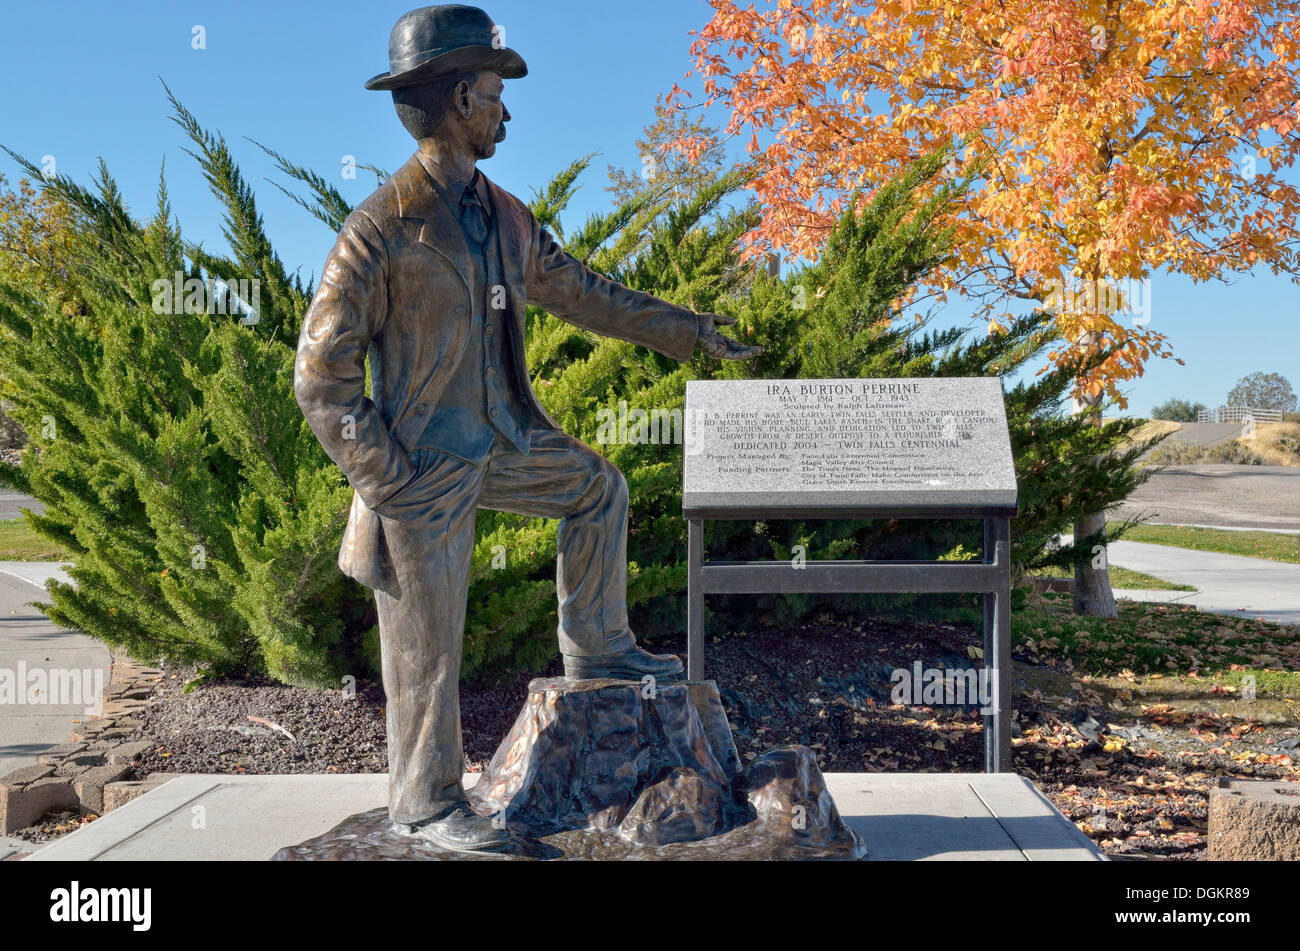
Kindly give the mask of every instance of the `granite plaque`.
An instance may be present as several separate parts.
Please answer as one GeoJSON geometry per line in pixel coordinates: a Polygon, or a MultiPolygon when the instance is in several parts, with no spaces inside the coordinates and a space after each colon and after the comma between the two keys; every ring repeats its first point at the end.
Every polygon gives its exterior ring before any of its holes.
{"type": "Polygon", "coordinates": [[[686,390],[683,507],[687,516],[777,516],[821,509],[866,515],[944,514],[947,509],[975,516],[1015,514],[1017,488],[1000,379],[978,378],[688,381],[686,390]]]}

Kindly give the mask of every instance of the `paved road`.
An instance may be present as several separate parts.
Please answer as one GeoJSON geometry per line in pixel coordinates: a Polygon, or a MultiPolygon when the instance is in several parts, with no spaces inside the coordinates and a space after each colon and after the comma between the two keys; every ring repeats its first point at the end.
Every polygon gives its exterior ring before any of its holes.
{"type": "Polygon", "coordinates": [[[1243,431],[1243,423],[1184,423],[1179,430],[1168,436],[1161,445],[1177,443],[1210,447],[1239,438],[1243,431]]]}
{"type": "Polygon", "coordinates": [[[33,498],[0,486],[0,520],[12,520],[20,517],[22,508],[30,508],[36,515],[44,512],[43,504],[33,498]]]}
{"type": "Polygon", "coordinates": [[[1225,465],[1170,466],[1158,472],[1110,514],[1112,518],[1127,518],[1137,515],[1148,516],[1151,522],[1186,525],[1193,524],[1279,530],[1300,530],[1300,467],[1225,465]]]}
{"type": "Polygon", "coordinates": [[[1178,601],[1194,605],[1198,610],[1248,617],[1260,617],[1280,623],[1300,624],[1300,565],[1231,555],[1121,540],[1110,544],[1108,551],[1110,563],[1149,574],[1174,583],[1194,585],[1198,592],[1162,592],[1161,600],[1178,601]]]}

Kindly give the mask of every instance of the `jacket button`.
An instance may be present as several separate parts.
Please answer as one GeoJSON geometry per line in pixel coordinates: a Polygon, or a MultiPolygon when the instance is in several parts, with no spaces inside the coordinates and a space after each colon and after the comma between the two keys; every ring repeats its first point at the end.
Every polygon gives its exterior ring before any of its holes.
{"type": "Polygon", "coordinates": [[[442,368],[446,368],[450,366],[450,361],[448,357],[442,357],[439,361],[439,366],[442,368]]]}
{"type": "Polygon", "coordinates": [[[499,416],[499,411],[496,407],[492,407],[489,412],[490,412],[490,416],[495,417],[499,416]]]}
{"type": "Polygon", "coordinates": [[[425,415],[427,412],[427,404],[423,403],[418,403],[415,408],[416,415],[425,415]]]}

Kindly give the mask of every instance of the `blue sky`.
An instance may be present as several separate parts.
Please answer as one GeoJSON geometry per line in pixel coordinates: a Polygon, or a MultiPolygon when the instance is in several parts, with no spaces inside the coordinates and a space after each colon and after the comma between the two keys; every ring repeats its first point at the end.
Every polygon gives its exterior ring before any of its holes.
{"type": "MultiPolygon", "coordinates": [[[[189,238],[221,246],[219,213],[170,113],[160,76],[207,128],[225,134],[257,195],[269,234],[290,268],[317,275],[334,235],[266,181],[286,182],[248,136],[335,180],[344,195],[359,202],[375,185],[365,171],[352,180],[342,178],[342,156],[394,170],[409,156],[414,145],[396,119],[388,94],[364,90],[361,83],[387,68],[387,37],[394,20],[415,5],[410,0],[343,3],[336,0],[251,0],[50,2],[7,6],[0,49],[0,85],[6,92],[0,114],[0,143],[38,162],[53,155],[59,172],[86,181],[102,155],[137,216],[150,214],[163,157],[174,208],[189,238]],[[206,50],[193,49],[194,26],[205,29],[206,50]]],[[[529,64],[530,76],[507,83],[504,99],[513,116],[507,139],[483,169],[495,182],[526,199],[572,159],[599,151],[566,218],[571,224],[608,205],[606,164],[640,168],[633,142],[651,117],[655,96],[681,81],[690,66],[688,32],[706,23],[710,8],[701,0],[632,3],[595,0],[496,0],[484,6],[529,64]]],[[[1280,372],[1300,388],[1300,288],[1262,270],[1226,284],[1155,275],[1151,287],[1151,328],[1167,334],[1185,366],[1159,359],[1128,390],[1132,412],[1143,414],[1171,396],[1218,404],[1236,380],[1254,370],[1280,372]]],[[[942,314],[945,322],[966,323],[966,315],[954,307],[942,314]]],[[[4,155],[0,168],[13,182],[18,168],[4,155]]]]}

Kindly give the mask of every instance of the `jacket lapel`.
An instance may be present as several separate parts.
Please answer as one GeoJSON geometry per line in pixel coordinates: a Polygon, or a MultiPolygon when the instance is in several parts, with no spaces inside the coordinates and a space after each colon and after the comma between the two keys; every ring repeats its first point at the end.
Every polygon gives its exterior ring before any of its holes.
{"type": "Polygon", "coordinates": [[[542,404],[531,384],[525,352],[527,292],[524,273],[525,252],[524,247],[526,225],[522,217],[515,212],[510,197],[485,176],[496,219],[501,250],[502,267],[517,330],[513,336],[517,363],[524,376],[525,391],[531,404],[551,428],[562,430],[561,426],[553,419],[542,404]]]}
{"type": "MultiPolygon", "coordinates": [[[[489,179],[483,176],[488,186],[488,190],[498,228],[498,233],[501,244],[503,275],[512,297],[525,293],[524,283],[522,239],[521,227],[515,215],[511,214],[509,205],[503,198],[503,192],[489,179]]],[[[522,301],[519,308],[522,317],[522,301]]]]}
{"type": "Polygon", "coordinates": [[[457,270],[465,284],[467,293],[471,293],[470,278],[472,271],[468,245],[456,216],[436,187],[416,154],[393,177],[396,192],[398,216],[419,228],[418,239],[420,243],[446,258],[457,270]]]}

